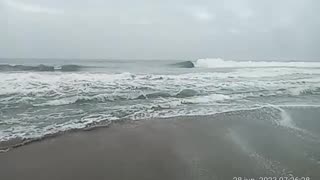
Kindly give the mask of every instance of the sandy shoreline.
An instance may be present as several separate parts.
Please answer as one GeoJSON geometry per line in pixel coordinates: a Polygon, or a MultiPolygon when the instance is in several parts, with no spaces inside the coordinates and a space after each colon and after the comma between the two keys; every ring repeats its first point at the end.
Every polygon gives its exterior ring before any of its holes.
{"type": "MultiPolygon", "coordinates": [[[[310,148],[303,142],[280,128],[273,128],[273,125],[260,118],[255,112],[247,112],[243,116],[240,112],[214,116],[192,117],[182,117],[163,119],[147,120],[114,124],[107,128],[101,128],[90,131],[74,132],[32,143],[12,150],[6,153],[0,153],[0,179],[8,180],[15,179],[23,179],[27,180],[44,179],[50,180],[57,179],[75,179],[79,180],[92,179],[134,179],[138,180],[147,179],[221,179],[230,180],[234,177],[246,177],[250,178],[262,176],[287,176],[292,175],[300,177],[310,177],[314,179],[320,178],[319,172],[320,164],[314,162],[303,156],[304,148],[310,148]]],[[[318,150],[318,146],[314,148],[318,150]]]]}

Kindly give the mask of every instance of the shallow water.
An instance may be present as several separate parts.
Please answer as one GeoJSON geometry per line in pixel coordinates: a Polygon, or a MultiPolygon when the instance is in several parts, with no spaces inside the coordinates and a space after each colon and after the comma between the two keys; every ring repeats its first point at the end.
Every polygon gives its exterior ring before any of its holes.
{"type": "Polygon", "coordinates": [[[266,107],[247,110],[234,111],[204,116],[185,116],[114,123],[109,128],[93,130],[89,132],[80,131],[66,134],[34,143],[0,154],[0,175],[5,179],[70,179],[70,177],[78,179],[93,179],[99,177],[115,179],[146,179],[146,172],[151,179],[197,179],[201,180],[216,179],[231,179],[235,177],[258,179],[264,177],[275,179],[320,179],[320,136],[316,128],[320,127],[319,117],[320,107],[305,107],[289,106],[287,107],[266,107]],[[38,173],[33,173],[35,168],[38,173]]]}

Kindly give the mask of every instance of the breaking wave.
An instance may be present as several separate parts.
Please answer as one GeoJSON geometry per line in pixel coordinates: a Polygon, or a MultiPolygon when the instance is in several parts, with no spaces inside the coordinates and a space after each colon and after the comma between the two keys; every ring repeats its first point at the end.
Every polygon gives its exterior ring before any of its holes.
{"type": "Polygon", "coordinates": [[[167,92],[158,92],[142,94],[137,96],[123,95],[97,94],[99,95],[89,96],[80,96],[70,97],[52,100],[39,104],[31,104],[36,107],[43,106],[57,106],[73,104],[92,103],[97,103],[121,101],[132,100],[157,99],[155,98],[185,98],[192,97],[197,95],[201,95],[196,91],[191,89],[184,89],[175,94],[171,94],[167,92]]]}
{"type": "Polygon", "coordinates": [[[294,96],[305,95],[316,95],[320,94],[320,87],[299,87],[297,88],[293,88],[288,90],[290,95],[294,96]]]}
{"type": "Polygon", "coordinates": [[[224,60],[220,58],[214,58],[212,59],[198,59],[194,64],[195,67],[208,68],[238,68],[259,67],[295,67],[300,68],[298,67],[305,68],[320,68],[320,63],[318,62],[289,62],[269,61],[240,61],[224,60]]]}
{"type": "Polygon", "coordinates": [[[186,61],[177,63],[173,64],[170,64],[173,66],[183,68],[194,68],[195,66],[193,62],[191,61],[186,61]]]}
{"type": "Polygon", "coordinates": [[[3,72],[10,71],[46,71],[50,72],[57,71],[78,71],[85,67],[84,66],[76,65],[71,65],[53,66],[44,65],[42,64],[34,66],[24,65],[15,65],[5,64],[1,64],[0,67],[0,71],[5,71],[3,72]]]}

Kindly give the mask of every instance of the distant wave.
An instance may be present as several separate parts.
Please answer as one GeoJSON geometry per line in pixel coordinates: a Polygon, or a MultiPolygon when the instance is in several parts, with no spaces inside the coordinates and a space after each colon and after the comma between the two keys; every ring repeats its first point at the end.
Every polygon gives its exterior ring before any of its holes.
{"type": "Polygon", "coordinates": [[[212,59],[198,59],[194,64],[195,67],[208,68],[233,68],[260,67],[298,67],[311,68],[315,68],[319,67],[320,69],[320,63],[318,62],[289,62],[269,61],[240,61],[224,60],[220,58],[214,58],[212,59]]]}
{"type": "Polygon", "coordinates": [[[82,69],[80,68],[84,68],[84,66],[76,65],[70,65],[54,66],[43,65],[43,64],[38,65],[34,66],[24,65],[15,65],[5,64],[1,64],[0,67],[0,71],[50,71],[78,71],[82,69]]]}
{"type": "Polygon", "coordinates": [[[76,65],[62,65],[62,66],[55,69],[55,70],[66,71],[78,71],[82,68],[84,68],[84,66],[76,65]]]}
{"type": "Polygon", "coordinates": [[[186,61],[177,63],[173,64],[170,64],[173,66],[183,68],[194,68],[195,66],[193,62],[191,61],[186,61]]]}

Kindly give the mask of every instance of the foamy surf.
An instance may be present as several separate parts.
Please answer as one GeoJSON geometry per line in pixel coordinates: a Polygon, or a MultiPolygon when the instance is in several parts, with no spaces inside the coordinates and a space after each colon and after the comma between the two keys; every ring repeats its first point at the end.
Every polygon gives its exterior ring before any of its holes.
{"type": "MultiPolygon", "coordinates": [[[[39,65],[13,66],[15,68],[29,68],[24,70],[12,70],[0,71],[0,141],[9,141],[13,139],[37,139],[45,136],[75,129],[85,129],[118,120],[125,119],[133,120],[155,118],[163,118],[181,116],[194,116],[215,114],[245,110],[254,110],[271,104],[275,106],[282,105],[306,105],[315,106],[320,105],[320,72],[317,64],[289,62],[244,62],[226,61],[221,60],[201,60],[169,66],[168,62],[149,63],[144,61],[136,64],[128,63],[115,63],[109,62],[101,65],[108,68],[102,68],[97,71],[87,71],[83,68],[76,71],[61,71],[57,66],[47,65],[57,70],[51,71],[34,71],[39,65]],[[210,68],[213,61],[221,69],[210,68]],[[194,69],[190,63],[194,63],[194,69]]],[[[89,67],[87,63],[74,66],[61,64],[66,68],[89,67]]],[[[278,126],[294,129],[284,122],[278,126]]],[[[90,64],[90,67],[99,66],[90,64]]],[[[271,113],[271,110],[262,113],[271,113]]]]}

